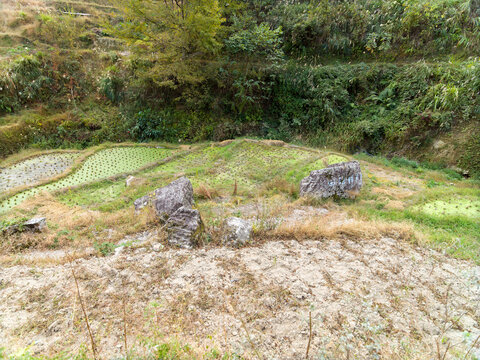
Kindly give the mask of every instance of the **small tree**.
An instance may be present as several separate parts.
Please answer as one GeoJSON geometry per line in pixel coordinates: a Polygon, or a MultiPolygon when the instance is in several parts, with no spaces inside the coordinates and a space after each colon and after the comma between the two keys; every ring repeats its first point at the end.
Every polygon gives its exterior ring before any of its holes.
{"type": "Polygon", "coordinates": [[[110,26],[112,33],[117,37],[125,41],[131,49],[133,58],[140,64],[139,69],[143,71],[143,76],[161,86],[166,86],[175,88],[187,84],[198,83],[204,79],[202,67],[214,58],[221,45],[217,38],[220,27],[223,21],[218,0],[112,0],[122,13],[122,19],[116,24],[110,26]]]}

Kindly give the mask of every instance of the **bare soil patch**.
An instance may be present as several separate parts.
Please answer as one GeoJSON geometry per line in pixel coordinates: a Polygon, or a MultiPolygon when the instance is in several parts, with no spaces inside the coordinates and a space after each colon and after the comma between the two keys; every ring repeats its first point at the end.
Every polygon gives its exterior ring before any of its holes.
{"type": "MultiPolygon", "coordinates": [[[[274,241],[238,250],[224,248],[154,251],[152,245],[146,244],[142,248],[127,247],[106,258],[89,257],[74,261],[73,266],[79,280],[80,289],[99,350],[103,357],[120,356],[124,353],[122,303],[127,303],[128,346],[141,348],[140,338],[156,332],[187,342],[200,351],[208,346],[254,358],[259,354],[262,358],[304,359],[309,335],[309,312],[312,311],[312,334],[311,355],[325,354],[335,358],[391,358],[425,359],[444,351],[449,343],[458,352],[466,352],[480,333],[480,268],[468,262],[451,259],[439,253],[389,238],[375,240],[274,241]]],[[[37,354],[52,355],[64,350],[74,352],[89,341],[69,265],[50,264],[5,267],[0,275],[0,345],[12,350],[32,345],[31,350],[37,354]]]]}

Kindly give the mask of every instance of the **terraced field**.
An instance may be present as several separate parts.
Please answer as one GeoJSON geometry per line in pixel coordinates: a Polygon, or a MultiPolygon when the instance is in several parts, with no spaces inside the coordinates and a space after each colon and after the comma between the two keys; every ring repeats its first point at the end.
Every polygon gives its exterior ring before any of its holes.
{"type": "MultiPolygon", "coordinates": [[[[242,191],[250,192],[271,178],[280,177],[291,182],[298,182],[312,170],[319,169],[336,162],[347,161],[345,157],[297,147],[273,146],[261,142],[242,141],[223,146],[205,146],[144,172],[146,176],[151,177],[156,185],[171,178],[180,173],[187,175],[195,186],[204,185],[221,189],[231,189],[236,184],[242,191]]],[[[0,184],[6,191],[20,184],[31,188],[6,199],[0,204],[0,211],[5,212],[18,205],[27,199],[45,191],[51,192],[97,182],[116,175],[133,173],[149,164],[165,159],[173,153],[172,149],[148,147],[116,147],[99,151],[86,159],[74,172],[56,181],[40,186],[34,186],[37,181],[52,178],[64,172],[79,154],[65,154],[45,155],[33,158],[4,169],[0,174],[0,184]]],[[[118,194],[117,190],[108,190],[107,193],[118,194]]],[[[120,189],[115,184],[111,188],[120,189]]]]}
{"type": "Polygon", "coordinates": [[[422,207],[422,211],[427,214],[433,216],[439,217],[452,216],[462,216],[474,219],[480,219],[480,200],[470,198],[460,197],[458,198],[450,199],[445,201],[443,200],[439,200],[427,203],[422,207]]]}
{"type": "MultiPolygon", "coordinates": [[[[263,143],[242,141],[226,147],[208,146],[161,165],[146,172],[152,176],[170,177],[182,172],[188,175],[194,185],[206,184],[230,189],[236,182],[244,191],[251,191],[262,182],[278,175],[285,176],[287,180],[297,181],[314,169],[322,168],[331,163],[347,160],[339,155],[329,155],[299,148],[272,146],[263,143]]],[[[132,173],[147,165],[163,159],[172,154],[172,149],[145,147],[116,147],[102,150],[87,158],[75,172],[61,179],[42,186],[35,187],[36,182],[57,176],[67,169],[68,167],[79,154],[65,154],[45,155],[29,159],[2,170],[0,180],[0,184],[6,190],[12,189],[17,184],[31,186],[28,190],[19,193],[3,201],[0,205],[0,211],[5,212],[31,197],[44,191],[50,192],[92,183],[123,173],[132,173]]]]}
{"type": "Polygon", "coordinates": [[[235,183],[245,191],[251,191],[263,183],[276,177],[281,177],[288,181],[295,182],[308,175],[311,170],[324,168],[326,165],[337,162],[346,161],[346,157],[324,153],[307,149],[294,147],[272,146],[262,142],[241,141],[233,143],[225,147],[215,146],[206,147],[151,170],[150,174],[158,173],[170,176],[183,172],[191,180],[193,185],[198,185],[202,184],[214,187],[232,189],[235,183]]]}
{"type": "Polygon", "coordinates": [[[56,153],[52,154],[47,154],[25,160],[15,164],[7,168],[0,169],[0,193],[8,192],[18,187],[32,185],[38,182],[60,175],[71,166],[80,153],[56,153]]]}
{"type": "MultiPolygon", "coordinates": [[[[0,212],[4,212],[18,205],[25,200],[44,191],[50,192],[63,189],[77,186],[101,180],[117,175],[125,173],[132,173],[149,164],[157,162],[167,157],[172,154],[173,150],[164,148],[144,147],[133,146],[129,147],[115,147],[99,151],[88,157],[81,166],[72,173],[63,178],[45,185],[30,188],[4,200],[0,205],[0,212]]],[[[26,161],[27,165],[35,168],[45,164],[44,157],[30,159],[26,161]],[[40,160],[40,164],[35,162],[40,160]]],[[[5,173],[13,174],[17,171],[19,166],[15,165],[4,170],[5,173]]],[[[40,173],[53,175],[55,172],[39,171],[40,173]]],[[[55,165],[51,166],[55,169],[55,165]]],[[[10,178],[4,181],[7,182],[10,178]]]]}
{"type": "MultiPolygon", "coordinates": [[[[299,182],[313,170],[324,168],[330,164],[348,160],[347,156],[281,143],[244,139],[216,144],[200,144],[189,148],[141,146],[124,145],[100,150],[85,150],[94,153],[83,160],[78,159],[73,169],[68,173],[58,174],[66,165],[48,172],[48,163],[43,156],[1,170],[10,174],[31,167],[35,169],[47,164],[44,168],[51,178],[39,185],[36,176],[31,176],[30,188],[4,198],[0,205],[0,221],[9,221],[20,218],[50,214],[53,226],[56,222],[55,218],[66,212],[91,214],[98,211],[106,216],[94,215],[98,222],[106,217],[115,223],[118,216],[122,217],[125,227],[133,231],[137,226],[130,214],[134,200],[147,194],[181,176],[187,176],[191,181],[198,200],[197,206],[204,213],[207,226],[215,226],[227,214],[249,214],[263,212],[267,208],[279,210],[297,198],[299,182]],[[135,174],[135,186],[125,186],[125,175],[135,174]],[[44,192],[52,193],[49,206],[38,195],[44,192]],[[61,214],[56,214],[58,207],[63,209],[61,214]],[[18,206],[26,200],[28,205],[18,206]]],[[[400,171],[374,165],[372,158],[357,156],[361,163],[365,185],[360,198],[352,204],[343,204],[342,208],[357,216],[389,222],[410,224],[424,233],[429,242],[456,256],[473,259],[480,262],[478,251],[479,246],[480,192],[475,182],[459,181],[462,185],[457,187],[448,176],[434,171],[421,173],[404,170],[400,171]]],[[[12,175],[2,183],[13,182],[12,175]]],[[[108,222],[100,226],[108,229],[108,222]]]]}

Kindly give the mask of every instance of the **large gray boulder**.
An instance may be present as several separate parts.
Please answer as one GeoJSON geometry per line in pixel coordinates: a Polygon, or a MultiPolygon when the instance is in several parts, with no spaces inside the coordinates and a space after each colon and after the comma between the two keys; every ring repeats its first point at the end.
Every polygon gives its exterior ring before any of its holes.
{"type": "Polygon", "coordinates": [[[252,225],[248,222],[240,218],[236,217],[229,217],[224,222],[224,237],[223,241],[225,245],[236,247],[239,247],[244,245],[251,239],[252,225]]]}
{"type": "Polygon", "coordinates": [[[189,180],[185,177],[181,177],[167,185],[154,191],[154,195],[146,195],[134,201],[135,213],[148,205],[152,204],[155,211],[167,233],[167,239],[170,244],[178,247],[190,249],[196,246],[200,243],[205,228],[198,210],[192,209],[193,201],[193,187],[189,180]]]}
{"type": "Polygon", "coordinates": [[[358,193],[362,186],[362,175],[359,162],[357,161],[350,161],[331,165],[324,169],[312,171],[309,176],[304,178],[300,184],[300,196],[311,196],[319,198],[327,198],[332,196],[336,196],[342,198],[354,198],[358,193]]]}
{"type": "Polygon", "coordinates": [[[153,201],[153,206],[158,216],[165,221],[175,212],[182,207],[191,208],[194,203],[193,196],[193,188],[191,182],[186,177],[182,177],[163,187],[155,190],[153,201]]]}
{"type": "Polygon", "coordinates": [[[192,248],[199,244],[204,231],[204,226],[199,211],[191,208],[194,204],[193,195],[193,188],[191,183],[186,177],[182,177],[163,187],[155,190],[153,195],[146,195],[134,201],[135,211],[137,212],[148,205],[152,204],[155,211],[168,235],[167,240],[171,245],[183,248],[192,248]]]}
{"type": "Polygon", "coordinates": [[[199,245],[204,231],[204,226],[198,210],[193,209],[188,206],[182,206],[169,216],[169,217],[165,224],[165,227],[168,235],[167,240],[171,245],[189,249],[199,245]]]}

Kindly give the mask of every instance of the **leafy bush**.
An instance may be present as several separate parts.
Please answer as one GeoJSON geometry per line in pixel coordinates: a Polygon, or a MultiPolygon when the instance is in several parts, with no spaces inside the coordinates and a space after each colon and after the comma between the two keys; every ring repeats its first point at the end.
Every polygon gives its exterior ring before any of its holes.
{"type": "Polygon", "coordinates": [[[116,245],[110,242],[105,242],[101,243],[97,242],[94,242],[94,249],[101,255],[105,257],[112,254],[115,251],[116,245]]]}
{"type": "Polygon", "coordinates": [[[451,1],[439,0],[428,1],[422,0],[383,1],[379,0],[339,1],[320,0],[313,2],[274,2],[264,18],[275,26],[281,25],[285,35],[284,39],[286,53],[294,55],[316,55],[365,56],[365,53],[377,56],[392,54],[397,55],[422,55],[454,52],[461,49],[471,52],[479,47],[478,36],[478,17],[472,10],[473,2],[465,0],[455,0],[451,1]]]}
{"type": "Polygon", "coordinates": [[[115,66],[108,68],[106,73],[99,81],[99,92],[109,100],[113,103],[119,103],[123,99],[124,95],[124,81],[119,75],[115,66]]]}
{"type": "Polygon", "coordinates": [[[281,60],[283,56],[283,52],[281,48],[282,42],[281,36],[282,32],[281,28],[271,29],[268,23],[261,23],[260,25],[256,25],[251,29],[243,29],[239,31],[234,31],[229,38],[225,40],[225,44],[229,52],[235,55],[247,56],[249,57],[254,56],[257,58],[262,58],[269,63],[281,60]]]}
{"type": "Polygon", "coordinates": [[[201,112],[189,112],[175,111],[170,109],[159,111],[147,109],[136,113],[134,121],[134,125],[131,131],[132,135],[137,139],[141,141],[162,140],[172,142],[177,142],[191,140],[195,141],[212,138],[216,125],[208,115],[201,112]]]}
{"type": "Polygon", "coordinates": [[[45,95],[47,87],[52,83],[52,79],[44,74],[44,65],[41,56],[23,56],[11,63],[10,67],[0,73],[0,114],[3,112],[13,112],[21,105],[37,101],[45,95]]]}
{"type": "Polygon", "coordinates": [[[404,158],[400,157],[393,157],[391,160],[391,162],[395,165],[402,167],[405,167],[415,169],[419,168],[419,166],[418,162],[404,158]]]}
{"type": "Polygon", "coordinates": [[[168,127],[166,117],[168,117],[168,114],[164,112],[162,113],[157,113],[151,110],[147,109],[147,110],[138,112],[138,113],[135,119],[135,124],[132,129],[132,133],[138,140],[142,141],[146,141],[160,139],[169,137],[173,135],[172,129],[168,127]]]}

